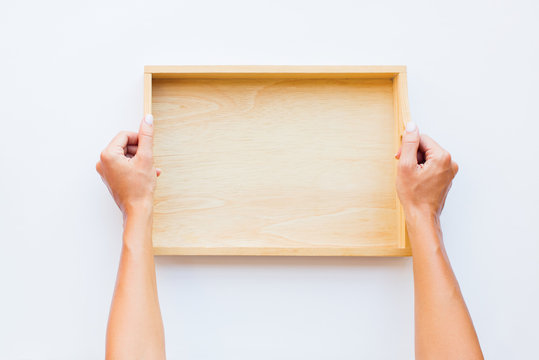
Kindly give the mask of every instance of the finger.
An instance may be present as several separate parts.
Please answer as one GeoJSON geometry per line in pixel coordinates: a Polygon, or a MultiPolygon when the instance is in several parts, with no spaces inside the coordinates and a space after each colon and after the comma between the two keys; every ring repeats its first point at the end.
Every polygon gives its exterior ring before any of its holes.
{"type": "Polygon", "coordinates": [[[414,122],[409,122],[406,127],[405,133],[403,134],[401,150],[400,158],[401,166],[408,167],[413,167],[417,165],[417,154],[419,146],[420,138],[418,128],[414,122]]]}
{"type": "MultiPolygon", "coordinates": [[[[420,164],[421,164],[425,162],[425,156],[424,154],[420,149],[417,153],[417,163],[420,164]]],[[[401,147],[399,147],[398,152],[394,154],[395,159],[399,160],[401,155],[401,147]]]]}
{"type": "Polygon", "coordinates": [[[125,154],[127,155],[129,154],[134,156],[136,154],[138,147],[137,145],[127,145],[125,149],[125,154]]]}
{"type": "Polygon", "coordinates": [[[138,134],[134,132],[131,132],[123,131],[119,133],[111,140],[111,141],[108,146],[109,149],[115,149],[115,150],[119,149],[123,150],[127,145],[136,145],[138,141],[138,134]]]}
{"type": "Polygon", "coordinates": [[[442,147],[431,138],[427,135],[421,134],[420,137],[419,150],[425,154],[425,161],[427,161],[432,158],[434,154],[440,153],[444,151],[442,147]]]}
{"type": "Polygon", "coordinates": [[[153,117],[151,114],[147,114],[141,122],[138,135],[138,143],[137,156],[143,158],[152,159],[153,135],[153,117]]]}
{"type": "Polygon", "coordinates": [[[403,147],[399,147],[398,152],[397,150],[397,154],[396,152],[394,156],[396,158],[394,159],[398,159],[396,160],[400,159],[401,153],[401,148],[403,147]]]}

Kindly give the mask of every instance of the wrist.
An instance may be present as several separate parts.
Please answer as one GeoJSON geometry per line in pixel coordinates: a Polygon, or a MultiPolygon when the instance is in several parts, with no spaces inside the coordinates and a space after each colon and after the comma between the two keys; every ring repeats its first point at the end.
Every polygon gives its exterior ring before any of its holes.
{"type": "Polygon", "coordinates": [[[147,215],[152,213],[153,209],[153,202],[151,198],[149,199],[142,199],[134,201],[128,202],[124,208],[124,218],[128,219],[134,217],[142,216],[147,215]]]}
{"type": "Polygon", "coordinates": [[[124,249],[128,249],[132,251],[150,248],[151,250],[151,240],[153,216],[152,206],[151,202],[143,202],[130,204],[132,205],[124,210],[124,226],[123,243],[124,249]]]}
{"type": "Polygon", "coordinates": [[[406,208],[404,210],[406,222],[409,225],[414,225],[418,223],[425,224],[433,225],[437,225],[440,223],[439,219],[439,215],[437,212],[430,209],[426,207],[412,207],[406,208]]]}
{"type": "Polygon", "coordinates": [[[440,218],[438,213],[429,209],[425,208],[412,208],[408,209],[405,209],[405,219],[407,228],[409,234],[413,234],[419,231],[422,232],[426,231],[431,232],[439,233],[441,230],[440,218]]]}
{"type": "Polygon", "coordinates": [[[123,212],[124,226],[124,231],[134,228],[145,228],[149,227],[151,228],[153,216],[153,205],[151,201],[142,200],[135,202],[131,202],[125,207],[123,212]]]}
{"type": "Polygon", "coordinates": [[[442,245],[442,234],[440,221],[438,213],[427,208],[409,208],[405,210],[405,215],[407,230],[412,247],[416,253],[419,248],[421,248],[433,246],[438,247],[442,245]]]}

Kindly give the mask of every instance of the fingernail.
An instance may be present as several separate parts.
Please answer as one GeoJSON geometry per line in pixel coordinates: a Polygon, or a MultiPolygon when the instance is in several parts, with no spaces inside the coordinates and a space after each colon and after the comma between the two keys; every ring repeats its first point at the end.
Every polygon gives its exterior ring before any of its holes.
{"type": "Polygon", "coordinates": [[[154,119],[152,114],[146,114],[145,117],[145,121],[148,125],[152,125],[154,119]]]}
{"type": "Polygon", "coordinates": [[[406,128],[406,132],[414,132],[417,128],[417,124],[416,126],[415,122],[411,121],[407,123],[406,128]]]}

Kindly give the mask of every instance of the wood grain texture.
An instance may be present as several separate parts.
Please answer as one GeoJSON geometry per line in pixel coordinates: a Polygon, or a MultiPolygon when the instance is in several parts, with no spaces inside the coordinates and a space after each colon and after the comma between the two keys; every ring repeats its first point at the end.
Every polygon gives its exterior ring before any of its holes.
{"type": "MultiPolygon", "coordinates": [[[[396,125],[395,138],[395,143],[400,145],[402,134],[407,124],[410,119],[410,115],[408,101],[406,72],[403,72],[396,75],[393,81],[394,104],[396,125]]],[[[404,211],[397,196],[396,200],[398,212],[397,215],[397,219],[399,230],[399,248],[411,248],[406,230],[404,211]]]]}
{"type": "Polygon", "coordinates": [[[148,114],[152,114],[152,74],[146,73],[144,76],[144,115],[148,114]]]}
{"type": "Polygon", "coordinates": [[[250,66],[246,65],[236,66],[232,65],[210,66],[145,66],[145,74],[152,74],[154,78],[262,78],[293,78],[297,79],[318,78],[394,78],[397,74],[406,72],[405,66],[257,66],[250,66]]]}
{"type": "Polygon", "coordinates": [[[159,178],[154,198],[154,250],[156,254],[212,255],[342,255],[397,256],[410,255],[410,250],[401,240],[401,211],[395,191],[395,161],[393,157],[398,145],[396,134],[400,131],[396,120],[403,104],[396,103],[399,89],[392,78],[275,77],[204,77],[158,78],[151,72],[151,106],[155,121],[154,162],[164,171],[159,178]]]}

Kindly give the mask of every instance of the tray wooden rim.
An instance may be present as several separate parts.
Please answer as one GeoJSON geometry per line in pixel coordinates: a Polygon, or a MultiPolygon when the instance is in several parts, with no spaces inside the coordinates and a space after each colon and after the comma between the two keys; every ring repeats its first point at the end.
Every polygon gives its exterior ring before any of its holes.
{"type": "MultiPolygon", "coordinates": [[[[406,124],[410,118],[407,89],[406,66],[392,65],[340,65],[336,66],[300,65],[178,65],[145,65],[144,70],[144,114],[152,114],[152,80],[162,78],[251,78],[262,77],[269,78],[273,77],[308,78],[373,78],[392,79],[393,83],[394,111],[396,124],[395,143],[399,144],[406,124]]],[[[273,256],[380,256],[394,257],[411,256],[412,252],[407,233],[403,209],[397,197],[399,237],[397,246],[325,247],[306,247],[298,248],[274,247],[153,247],[154,255],[182,255],[273,256]]]]}
{"type": "Polygon", "coordinates": [[[307,247],[297,248],[273,247],[154,247],[154,255],[213,256],[211,255],[220,256],[357,256],[380,257],[394,257],[411,256],[411,248],[403,248],[383,246],[364,246],[362,247],[315,247],[311,248],[307,247]]]}

